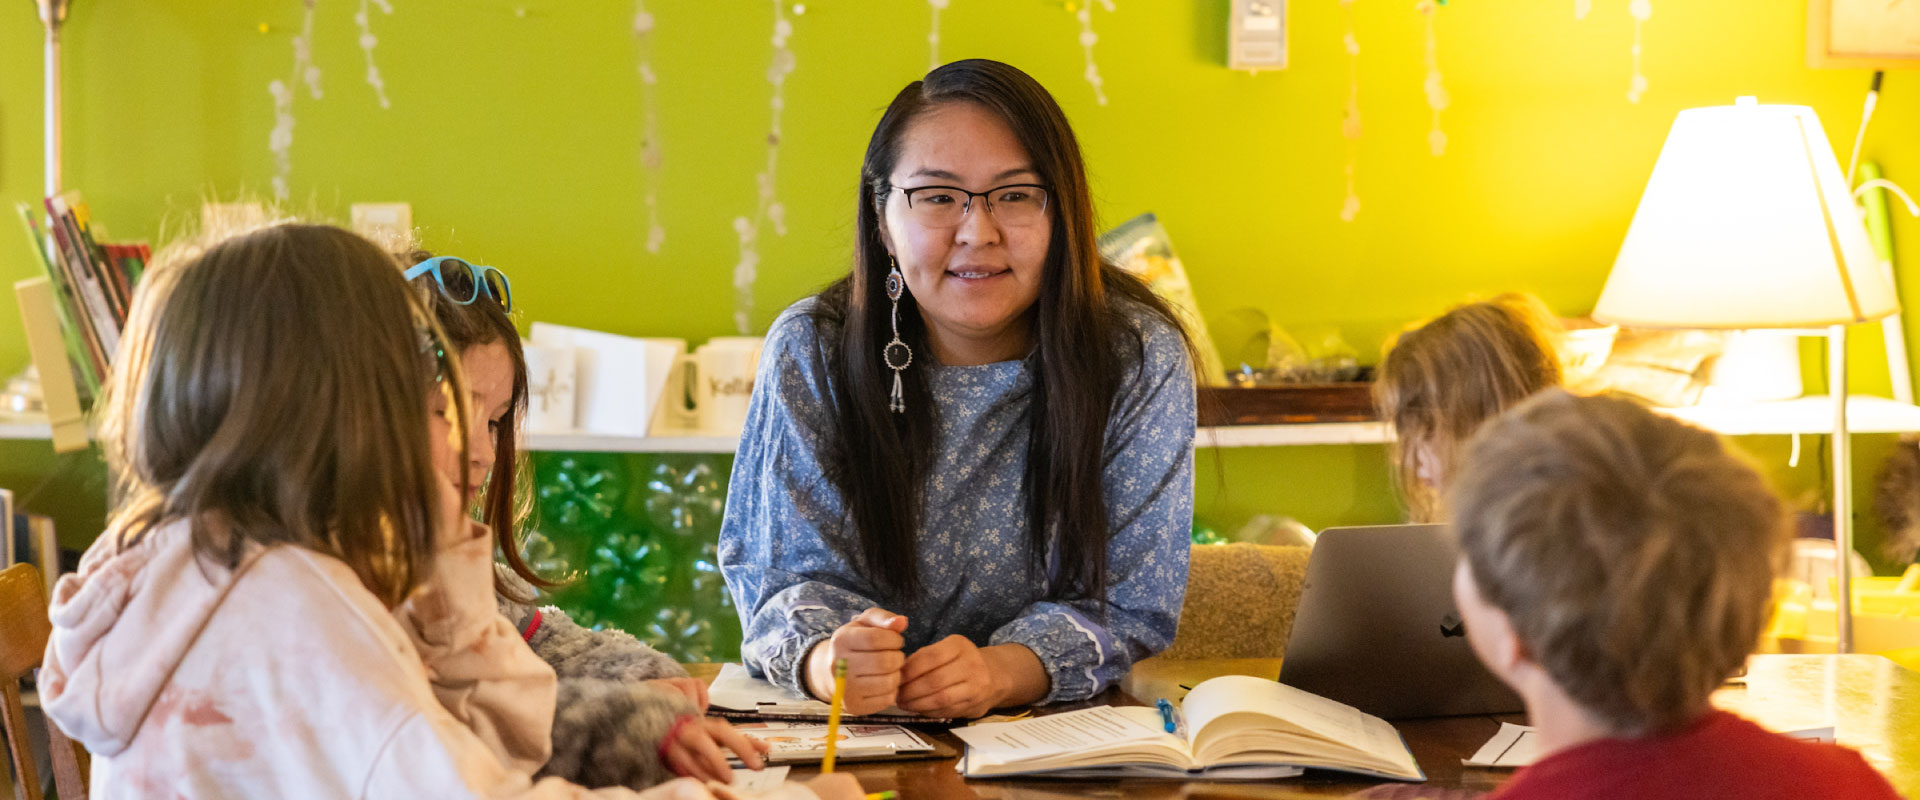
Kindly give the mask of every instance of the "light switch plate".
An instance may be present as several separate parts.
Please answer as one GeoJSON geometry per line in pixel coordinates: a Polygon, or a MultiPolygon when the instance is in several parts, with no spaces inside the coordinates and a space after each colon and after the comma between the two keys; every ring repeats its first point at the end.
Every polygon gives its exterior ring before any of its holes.
{"type": "Polygon", "coordinates": [[[1232,8],[1229,21],[1228,58],[1230,68],[1250,70],[1286,69],[1288,59],[1287,34],[1287,0],[1229,0],[1232,8]]]}

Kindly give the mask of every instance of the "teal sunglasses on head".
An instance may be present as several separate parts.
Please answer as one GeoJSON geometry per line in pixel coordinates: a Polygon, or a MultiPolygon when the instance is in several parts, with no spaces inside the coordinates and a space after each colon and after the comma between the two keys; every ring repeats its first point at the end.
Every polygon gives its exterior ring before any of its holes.
{"type": "Polygon", "coordinates": [[[458,257],[440,256],[427,259],[406,270],[403,277],[410,281],[424,274],[431,274],[443,295],[460,305],[470,305],[483,294],[494,300],[506,313],[513,310],[510,285],[505,273],[492,266],[474,265],[458,257]]]}

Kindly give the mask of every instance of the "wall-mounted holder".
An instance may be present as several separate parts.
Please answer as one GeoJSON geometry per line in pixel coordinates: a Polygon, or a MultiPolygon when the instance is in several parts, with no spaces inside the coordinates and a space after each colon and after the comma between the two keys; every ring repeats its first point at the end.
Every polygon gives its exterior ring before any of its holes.
{"type": "Polygon", "coordinates": [[[1288,61],[1287,34],[1287,0],[1232,0],[1228,37],[1228,62],[1231,69],[1252,71],[1285,69],[1288,61]]]}

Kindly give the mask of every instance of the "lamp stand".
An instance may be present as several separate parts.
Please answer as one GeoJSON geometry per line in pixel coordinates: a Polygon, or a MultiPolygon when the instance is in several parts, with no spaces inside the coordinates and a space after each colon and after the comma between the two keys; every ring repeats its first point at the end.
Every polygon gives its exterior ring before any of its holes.
{"type": "Polygon", "coordinates": [[[1846,325],[1831,325],[1828,335],[1829,394],[1834,404],[1834,433],[1831,446],[1833,491],[1832,508],[1836,563],[1836,653],[1851,653],[1853,648],[1852,624],[1851,561],[1853,549],[1853,522],[1851,514],[1851,476],[1850,443],[1847,424],[1847,366],[1846,325]]]}
{"type": "Polygon", "coordinates": [[[62,184],[61,165],[62,160],[61,83],[60,69],[61,29],[68,15],[69,0],[36,0],[36,5],[45,30],[44,59],[44,127],[43,131],[45,196],[51,197],[60,193],[62,184]]]}

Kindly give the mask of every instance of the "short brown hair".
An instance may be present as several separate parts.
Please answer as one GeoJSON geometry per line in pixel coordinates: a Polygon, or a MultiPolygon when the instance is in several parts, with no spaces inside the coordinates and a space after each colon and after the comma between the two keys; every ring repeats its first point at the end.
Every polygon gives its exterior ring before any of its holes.
{"type": "MultiPolygon", "coordinates": [[[[350,232],[328,226],[284,223],[236,234],[212,233],[165,248],[142,281],[113,366],[100,415],[102,444],[116,485],[112,530],[120,547],[130,547],[158,525],[189,520],[196,553],[229,568],[237,565],[248,543],[299,545],[343,560],[372,593],[393,607],[428,577],[433,562],[439,489],[428,438],[426,393],[434,378],[433,326],[407,289],[390,254],[350,232]]],[[[460,385],[457,367],[447,377],[460,385]]]]}
{"type": "Polygon", "coordinates": [[[1544,392],[1487,424],[1472,441],[1449,495],[1462,554],[1482,597],[1507,615],[1521,641],[1562,690],[1621,737],[1668,731],[1705,711],[1709,694],[1740,666],[1757,642],[1767,618],[1772,581],[1784,563],[1789,532],[1782,504],[1755,470],[1727,450],[1716,436],[1618,398],[1576,396],[1558,389],[1544,392]]]}
{"type": "Polygon", "coordinates": [[[1435,521],[1444,516],[1440,495],[1457,465],[1459,450],[1482,423],[1546,387],[1561,385],[1562,376],[1558,352],[1559,323],[1541,301],[1530,295],[1509,293],[1490,300],[1459,305],[1439,317],[1405,331],[1387,345],[1373,389],[1375,404],[1382,419],[1392,424],[1397,436],[1391,450],[1393,477],[1415,521],[1435,521]],[[1417,450],[1423,442],[1441,467],[1439,492],[1417,478],[1417,450]]]}
{"type": "MultiPolygon", "coordinates": [[[[527,405],[529,389],[528,371],[522,341],[507,309],[490,295],[473,291],[471,275],[461,270],[446,270],[442,276],[450,293],[474,298],[471,303],[460,304],[441,291],[433,275],[422,275],[411,281],[418,298],[432,314],[456,352],[463,355],[470,347],[500,343],[508,353],[512,374],[508,411],[495,431],[495,464],[483,494],[483,519],[493,530],[504,562],[515,574],[535,587],[550,588],[560,584],[536,574],[521,557],[518,525],[528,516],[531,493],[527,487],[530,470],[526,468],[524,454],[518,450],[518,430],[527,405]]],[[[416,247],[397,257],[402,266],[413,266],[435,257],[432,252],[416,247]]],[[[521,592],[496,576],[496,591],[519,603],[531,603],[537,598],[520,596],[521,592]]]]}

